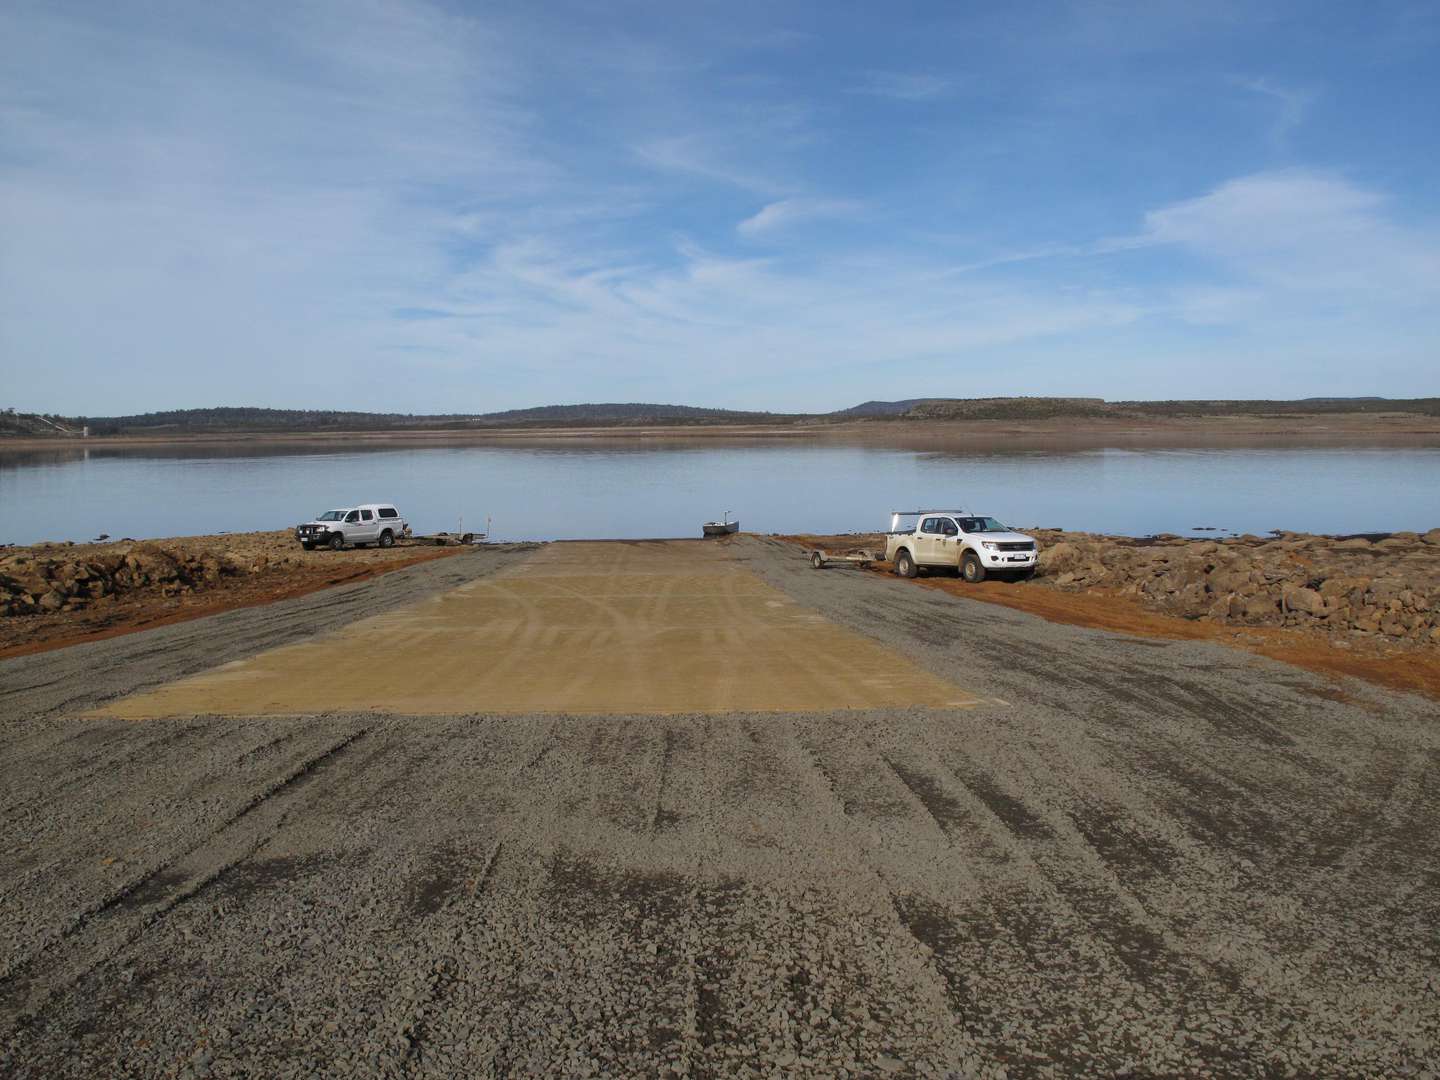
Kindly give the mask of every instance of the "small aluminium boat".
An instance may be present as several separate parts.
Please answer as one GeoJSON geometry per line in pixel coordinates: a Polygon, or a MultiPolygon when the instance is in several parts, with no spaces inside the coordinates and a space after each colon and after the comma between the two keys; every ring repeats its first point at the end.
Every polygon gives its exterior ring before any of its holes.
{"type": "Polygon", "coordinates": [[[718,537],[738,532],[739,526],[738,520],[732,522],[729,518],[730,511],[726,511],[721,521],[713,521],[704,523],[702,527],[704,537],[718,537]]]}

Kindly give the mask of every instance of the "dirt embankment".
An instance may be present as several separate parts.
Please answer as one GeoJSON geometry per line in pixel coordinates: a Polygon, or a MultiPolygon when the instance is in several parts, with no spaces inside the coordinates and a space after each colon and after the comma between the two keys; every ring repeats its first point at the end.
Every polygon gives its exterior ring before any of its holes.
{"type": "Polygon", "coordinates": [[[365,578],[465,549],[403,542],[392,548],[305,552],[287,529],[282,531],[89,544],[55,543],[0,549],[0,657],[12,656],[304,594],[328,586],[365,578]]]}

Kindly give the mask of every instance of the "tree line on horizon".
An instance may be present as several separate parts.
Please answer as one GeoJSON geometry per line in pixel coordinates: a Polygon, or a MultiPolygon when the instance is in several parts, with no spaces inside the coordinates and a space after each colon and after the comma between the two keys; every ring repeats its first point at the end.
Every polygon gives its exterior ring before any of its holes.
{"type": "Polygon", "coordinates": [[[1396,412],[1440,417],[1440,398],[1322,397],[1287,400],[1225,400],[1108,401],[1101,398],[1057,397],[1009,397],[1005,398],[921,398],[896,401],[872,401],[826,413],[777,413],[649,403],[595,403],[545,406],[479,414],[463,413],[427,414],[223,406],[104,417],[67,416],[0,410],[0,435],[63,435],[53,424],[78,431],[87,427],[91,435],[242,433],[316,433],[347,431],[467,431],[509,427],[530,427],[828,423],[850,421],[1016,420],[1226,416],[1284,417],[1297,415],[1396,412]]]}

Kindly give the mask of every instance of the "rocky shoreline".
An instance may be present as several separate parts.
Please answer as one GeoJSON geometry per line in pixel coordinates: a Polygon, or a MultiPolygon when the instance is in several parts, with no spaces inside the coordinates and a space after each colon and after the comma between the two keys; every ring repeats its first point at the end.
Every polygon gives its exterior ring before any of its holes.
{"type": "Polygon", "coordinates": [[[1295,627],[1322,631],[1338,639],[1375,639],[1391,644],[1440,645],[1440,531],[1438,527],[1422,535],[1412,532],[1339,537],[1280,531],[1272,537],[1240,536],[1206,541],[1167,535],[1140,539],[1047,529],[1029,530],[1041,544],[1040,571],[1031,584],[1066,591],[1112,590],[1160,612],[1184,618],[1240,626],[1295,627]]]}
{"type": "Polygon", "coordinates": [[[145,590],[164,596],[187,594],[227,578],[300,564],[298,555],[196,544],[193,537],[180,541],[123,541],[105,545],[37,545],[0,556],[0,615],[17,616],[77,610],[106,599],[145,590]]]}
{"type": "Polygon", "coordinates": [[[419,561],[455,554],[460,550],[459,537],[408,538],[392,547],[304,552],[288,529],[267,532],[87,543],[45,543],[21,547],[0,547],[0,655],[41,647],[53,647],[100,633],[110,634],[244,606],[262,604],[399,569],[419,561]]]}

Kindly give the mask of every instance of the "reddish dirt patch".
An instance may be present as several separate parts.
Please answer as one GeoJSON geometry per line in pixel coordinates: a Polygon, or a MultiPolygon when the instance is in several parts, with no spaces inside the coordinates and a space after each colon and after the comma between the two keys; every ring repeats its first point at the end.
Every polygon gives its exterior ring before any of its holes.
{"type": "Polygon", "coordinates": [[[0,619],[0,659],[36,654],[80,643],[101,640],[243,608],[254,607],[316,592],[329,587],[361,581],[430,560],[453,556],[472,550],[464,547],[417,548],[403,550],[321,553],[312,564],[223,579],[205,590],[181,596],[161,596],[151,593],[117,597],[81,610],[50,615],[18,616],[0,619]]]}
{"type": "MultiPolygon", "coordinates": [[[[1100,629],[1148,638],[1210,641],[1255,653],[1329,677],[1351,677],[1440,699],[1440,650],[1429,648],[1410,649],[1359,642],[1347,649],[1337,648],[1322,634],[1289,628],[1237,627],[1178,618],[1147,610],[1132,598],[1097,586],[1082,593],[1063,592],[1034,583],[1020,585],[993,581],[973,585],[948,577],[918,577],[915,584],[965,598],[1009,607],[1059,623],[1100,629]]],[[[823,548],[834,553],[857,547],[883,551],[883,534],[858,534],[851,536],[778,536],[807,549],[823,548]]],[[[874,563],[869,572],[892,573],[889,563],[874,563]]]]}

